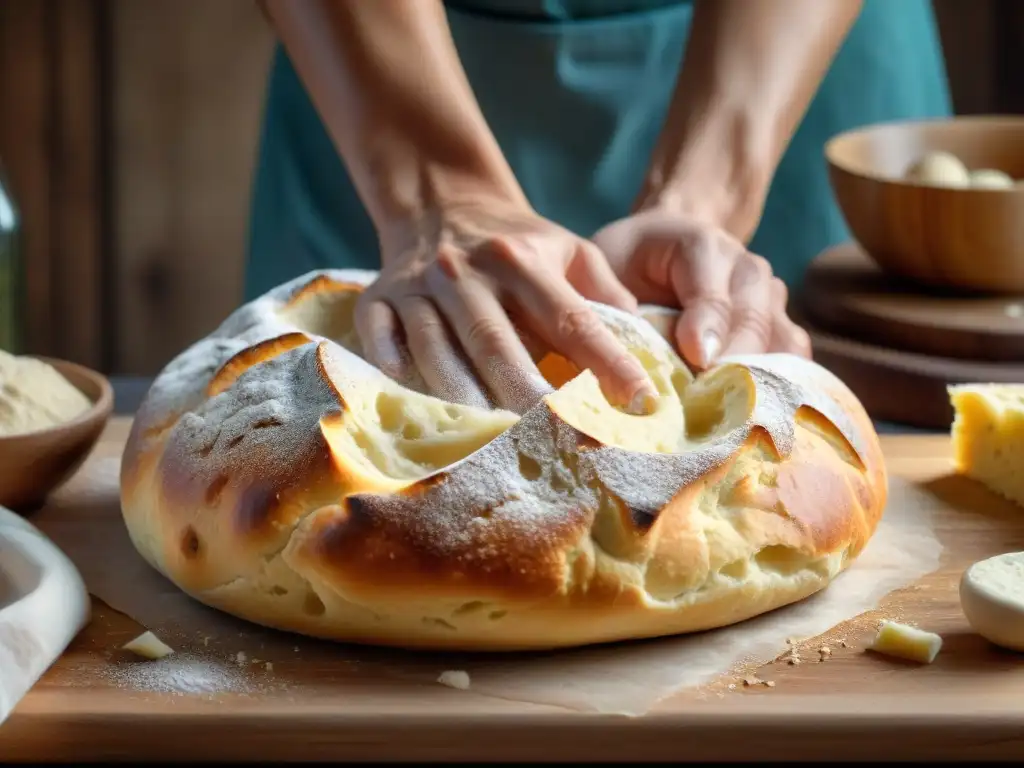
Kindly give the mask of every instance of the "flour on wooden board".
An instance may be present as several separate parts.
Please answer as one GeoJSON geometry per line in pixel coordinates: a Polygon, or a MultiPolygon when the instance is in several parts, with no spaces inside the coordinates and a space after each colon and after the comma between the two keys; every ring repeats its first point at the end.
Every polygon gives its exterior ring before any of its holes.
{"type": "Polygon", "coordinates": [[[210,698],[220,694],[255,694],[275,692],[284,688],[283,684],[266,673],[264,665],[255,671],[238,664],[236,660],[224,661],[188,653],[176,653],[155,661],[112,661],[105,669],[106,680],[119,688],[143,692],[162,693],[180,696],[199,696],[210,698]]]}

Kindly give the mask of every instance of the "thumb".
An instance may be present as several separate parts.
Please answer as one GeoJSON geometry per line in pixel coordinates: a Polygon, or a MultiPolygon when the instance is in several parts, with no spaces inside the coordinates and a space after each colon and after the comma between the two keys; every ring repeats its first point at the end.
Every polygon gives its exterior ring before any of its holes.
{"type": "Polygon", "coordinates": [[[677,248],[669,266],[671,284],[681,308],[681,314],[676,326],[676,342],[686,361],[704,370],[713,365],[722,350],[730,328],[731,307],[730,296],[730,279],[737,256],[732,249],[724,250],[706,240],[691,244],[687,251],[677,248]]]}
{"type": "Polygon", "coordinates": [[[609,305],[630,313],[637,313],[638,302],[631,292],[622,284],[614,272],[603,252],[592,242],[580,240],[575,254],[566,273],[566,279],[584,298],[609,305]]]}

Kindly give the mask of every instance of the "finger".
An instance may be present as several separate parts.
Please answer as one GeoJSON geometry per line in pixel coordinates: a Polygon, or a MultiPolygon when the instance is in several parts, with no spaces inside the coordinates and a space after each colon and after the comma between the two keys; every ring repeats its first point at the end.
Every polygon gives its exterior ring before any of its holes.
{"type": "Polygon", "coordinates": [[[788,290],[784,282],[776,277],[772,279],[772,298],[773,312],[772,335],[768,351],[789,353],[808,358],[812,356],[811,340],[807,332],[793,321],[787,314],[788,290]]]}
{"type": "Polygon", "coordinates": [[[764,353],[768,349],[772,334],[773,286],[770,266],[766,260],[748,252],[737,260],[730,285],[732,301],[731,330],[723,351],[723,356],[764,353]]]}
{"type": "Polygon", "coordinates": [[[580,295],[564,280],[532,280],[525,276],[509,288],[536,333],[546,340],[554,349],[581,369],[590,369],[598,379],[609,401],[636,414],[650,413],[659,394],[638,359],[625,348],[580,295]]]}
{"type": "Polygon", "coordinates": [[[682,311],[676,326],[676,343],[684,358],[698,368],[705,369],[713,364],[721,352],[729,331],[732,309],[730,293],[730,278],[741,247],[729,241],[702,238],[686,243],[687,253],[682,243],[671,246],[676,250],[669,263],[668,275],[682,311]]]}
{"type": "Polygon", "coordinates": [[[484,408],[490,407],[488,396],[462,353],[460,346],[432,301],[422,297],[410,297],[396,303],[397,312],[405,331],[408,349],[425,383],[427,390],[436,397],[452,402],[484,408]]]}
{"type": "Polygon", "coordinates": [[[355,326],[362,347],[363,357],[378,368],[386,375],[398,381],[408,381],[413,373],[413,363],[404,342],[402,328],[397,315],[392,307],[386,302],[364,292],[357,302],[355,312],[355,326]]]}
{"type": "Polygon", "coordinates": [[[566,277],[572,286],[585,298],[615,307],[630,313],[637,313],[638,302],[631,292],[621,283],[608,262],[606,257],[596,245],[580,239],[576,254],[566,273],[566,277]]]}
{"type": "Polygon", "coordinates": [[[518,336],[505,310],[489,287],[471,277],[463,277],[456,280],[448,279],[443,273],[430,269],[426,276],[437,304],[459,339],[465,352],[483,381],[502,407],[523,414],[552,389],[543,377],[518,336]]]}
{"type": "Polygon", "coordinates": [[[812,358],[812,344],[809,334],[786,315],[775,315],[773,322],[772,334],[769,351],[793,354],[810,359],[812,358]]]}

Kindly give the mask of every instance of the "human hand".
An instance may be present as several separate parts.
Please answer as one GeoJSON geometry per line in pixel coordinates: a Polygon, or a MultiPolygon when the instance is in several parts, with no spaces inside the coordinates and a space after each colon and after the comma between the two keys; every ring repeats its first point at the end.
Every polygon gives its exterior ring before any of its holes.
{"type": "Polygon", "coordinates": [[[593,236],[592,241],[603,251],[622,282],[641,302],[682,308],[675,330],[675,340],[685,360],[699,368],[708,368],[719,356],[768,352],[787,352],[810,357],[811,347],[809,335],[786,315],[788,293],[785,284],[774,275],[766,259],[747,250],[744,244],[721,228],[706,221],[657,208],[652,208],[611,223],[593,236]]]}
{"type": "Polygon", "coordinates": [[[381,233],[383,267],[378,278],[360,297],[356,310],[356,326],[366,357],[393,378],[407,381],[416,368],[430,392],[449,401],[488,406],[488,389],[499,406],[522,413],[551,389],[536,366],[510,316],[526,335],[531,334],[582,369],[592,368],[610,401],[635,413],[646,412],[657,393],[638,360],[626,350],[586,303],[584,297],[634,312],[638,303],[617,279],[598,247],[536,214],[522,203],[484,198],[446,209],[425,226],[381,233]]]}

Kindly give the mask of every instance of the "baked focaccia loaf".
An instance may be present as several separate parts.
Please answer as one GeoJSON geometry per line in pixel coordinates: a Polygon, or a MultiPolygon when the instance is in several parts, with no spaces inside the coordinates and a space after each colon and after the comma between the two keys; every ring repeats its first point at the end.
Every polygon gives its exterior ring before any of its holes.
{"type": "Polygon", "coordinates": [[[667,325],[665,312],[650,308],[651,323],[597,304],[594,309],[645,365],[661,396],[654,413],[630,416],[607,403],[594,375],[549,352],[538,363],[555,390],[523,415],[448,403],[397,383],[361,359],[352,321],[355,299],[374,273],[344,271],[309,273],[236,310],[216,331],[184,352],[157,377],[134,422],[121,465],[123,517],[135,546],[153,567],[201,602],[259,624],[337,640],[422,648],[484,650],[542,649],[697,631],[731,624],[807,597],[823,588],[861,552],[882,515],[888,483],[876,433],[858,401],[842,383],[815,363],[783,354],[734,358],[695,378],[654,325],[667,325]]]}

